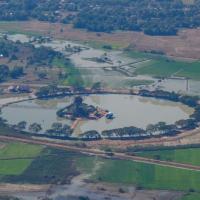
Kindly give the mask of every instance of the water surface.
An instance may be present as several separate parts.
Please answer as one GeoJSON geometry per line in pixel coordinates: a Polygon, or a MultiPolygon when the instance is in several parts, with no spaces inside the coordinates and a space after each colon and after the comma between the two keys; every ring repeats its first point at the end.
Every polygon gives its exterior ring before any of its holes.
{"type": "MultiPolygon", "coordinates": [[[[77,127],[74,132],[75,135],[90,130],[95,130],[100,131],[130,126],[134,126],[144,128],[149,124],[154,124],[158,122],[163,121],[169,124],[173,123],[178,120],[183,119],[187,119],[194,109],[180,103],[173,102],[151,98],[147,98],[143,97],[127,95],[92,95],[90,96],[84,96],[84,101],[88,104],[101,107],[101,108],[106,109],[114,113],[116,119],[110,120],[105,119],[107,118],[102,118],[98,120],[87,120],[81,121],[77,127]]],[[[60,123],[71,125],[72,121],[65,119],[58,118],[56,115],[57,110],[63,107],[68,105],[72,102],[74,97],[67,97],[63,98],[59,98],[44,100],[34,100],[12,104],[7,107],[3,108],[2,113],[2,117],[8,120],[9,124],[16,124],[21,121],[26,121],[30,124],[36,122],[41,124],[44,130],[49,129],[54,122],[62,122],[60,123]]]]}

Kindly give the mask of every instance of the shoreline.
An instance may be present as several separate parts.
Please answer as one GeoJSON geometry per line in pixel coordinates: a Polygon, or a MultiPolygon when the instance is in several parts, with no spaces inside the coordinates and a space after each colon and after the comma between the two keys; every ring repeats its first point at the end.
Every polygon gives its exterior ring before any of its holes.
{"type": "Polygon", "coordinates": [[[27,101],[37,99],[37,98],[33,93],[32,95],[20,97],[15,97],[1,98],[0,101],[0,109],[2,109],[2,108],[10,105],[16,103],[27,101]]]}
{"type": "MultiPolygon", "coordinates": [[[[73,92],[68,92],[58,93],[54,95],[45,96],[40,98],[34,95],[33,93],[27,96],[23,97],[13,97],[2,99],[0,99],[0,104],[0,108],[2,108],[15,103],[32,100],[37,99],[53,98],[65,96],[82,95],[93,95],[91,94],[104,95],[114,94],[123,95],[133,95],[142,96],[140,93],[132,90],[111,90],[105,89],[103,90],[93,90],[87,91],[73,92]],[[1,100],[4,100],[2,104],[1,100]]],[[[107,137],[107,136],[99,138],[98,139],[94,137],[90,138],[73,137],[67,137],[60,138],[56,136],[50,137],[51,138],[57,138],[61,140],[71,140],[92,141],[96,141],[96,140],[100,141],[100,143],[105,140],[112,141],[127,141],[131,140],[136,141],[142,141],[155,138],[163,138],[168,137],[170,138],[174,136],[175,135],[166,134],[163,135],[162,133],[158,135],[153,135],[151,136],[147,134],[145,136],[143,135],[135,137],[127,136],[121,136],[107,137]]],[[[176,133],[175,136],[180,135],[184,133],[189,131],[193,131],[200,127],[199,124],[194,130],[194,128],[190,130],[188,129],[183,129],[176,133]]],[[[166,100],[174,102],[173,100],[165,99],[167,98],[162,98],[147,96],[147,98],[152,98],[166,100]]],[[[75,121],[72,125],[77,126],[81,120],[82,119],[79,119],[75,121]]],[[[48,138],[49,136],[44,134],[38,135],[37,133],[38,137],[46,137],[48,138]]],[[[193,108],[193,107],[178,101],[184,105],[186,105],[189,107],[193,108]]],[[[35,135],[37,134],[30,133],[30,135],[35,135]]],[[[123,129],[124,127],[120,128],[123,129]]]]}

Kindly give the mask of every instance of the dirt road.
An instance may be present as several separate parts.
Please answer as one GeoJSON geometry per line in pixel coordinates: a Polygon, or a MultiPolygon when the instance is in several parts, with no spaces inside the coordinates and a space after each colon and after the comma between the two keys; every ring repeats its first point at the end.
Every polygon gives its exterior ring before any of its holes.
{"type": "Polygon", "coordinates": [[[195,171],[199,171],[200,173],[200,166],[196,166],[188,164],[179,163],[175,162],[163,161],[156,160],[142,157],[134,156],[127,155],[123,153],[115,153],[114,155],[110,156],[108,155],[103,151],[97,149],[79,148],[81,147],[70,146],[66,144],[63,144],[50,141],[39,140],[31,138],[23,138],[8,136],[0,136],[0,141],[14,141],[32,144],[43,145],[55,148],[58,148],[73,151],[93,156],[97,156],[105,158],[119,159],[124,160],[131,160],[137,162],[150,164],[154,164],[156,165],[170,167],[182,169],[195,171]]]}

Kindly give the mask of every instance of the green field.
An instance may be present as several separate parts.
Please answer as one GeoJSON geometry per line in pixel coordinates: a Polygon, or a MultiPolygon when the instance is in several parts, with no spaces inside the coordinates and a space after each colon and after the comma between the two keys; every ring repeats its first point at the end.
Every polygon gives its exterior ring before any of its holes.
{"type": "Polygon", "coordinates": [[[189,193],[185,195],[181,200],[199,200],[200,198],[200,193],[189,193]]]}
{"type": "Polygon", "coordinates": [[[134,58],[143,58],[150,59],[150,61],[148,62],[143,63],[141,66],[136,69],[136,73],[139,74],[144,75],[148,75],[160,77],[168,77],[172,75],[176,75],[177,76],[190,78],[196,80],[200,80],[200,62],[196,61],[197,62],[190,62],[174,60],[169,59],[164,56],[160,55],[149,54],[140,52],[128,52],[127,55],[134,58]]]}
{"type": "Polygon", "coordinates": [[[90,40],[88,41],[83,41],[85,42],[79,41],[78,42],[93,48],[98,49],[102,49],[106,51],[107,50],[109,51],[110,50],[105,48],[105,46],[107,46],[111,47],[112,50],[118,50],[122,49],[126,47],[127,46],[122,43],[118,42],[119,43],[111,42],[104,42],[106,43],[99,41],[90,40]]]}
{"type": "Polygon", "coordinates": [[[40,154],[37,158],[33,160],[29,166],[20,174],[16,176],[9,175],[5,176],[2,180],[5,182],[18,183],[22,183],[43,184],[51,184],[64,183],[68,183],[74,175],[75,175],[79,174],[74,165],[74,161],[73,161],[77,156],[77,154],[72,153],[61,150],[51,149],[45,148],[40,154]]]}
{"type": "Polygon", "coordinates": [[[138,86],[145,85],[149,85],[154,83],[154,81],[148,80],[126,80],[122,83],[127,87],[127,86],[130,87],[138,86]]]}
{"type": "MultiPolygon", "coordinates": [[[[17,143],[10,143],[0,150],[0,182],[19,183],[32,183],[36,184],[53,183],[66,183],[71,180],[72,177],[81,173],[85,173],[90,174],[90,179],[96,181],[118,184],[135,185],[141,188],[152,189],[167,189],[172,190],[193,191],[200,192],[200,172],[159,166],[150,164],[138,163],[130,161],[115,160],[109,159],[104,159],[96,157],[91,157],[79,154],[56,149],[43,148],[39,146],[17,143]],[[6,158],[10,158],[10,160],[1,160],[6,158]]],[[[190,157],[190,154],[195,155],[193,158],[193,162],[198,159],[198,152],[194,153],[195,149],[191,149],[188,154],[190,157]]],[[[187,152],[184,151],[176,155],[179,157],[187,152]]],[[[194,196],[194,192],[189,195],[192,195],[194,196]]],[[[188,194],[185,198],[189,198],[188,194]]],[[[199,193],[195,193],[196,196],[199,193]]]]}
{"type": "MultiPolygon", "coordinates": [[[[85,173],[92,172],[91,179],[92,180],[106,182],[117,184],[133,184],[139,187],[149,189],[163,189],[178,190],[187,191],[191,190],[200,191],[200,172],[195,172],[187,170],[177,169],[167,167],[157,166],[149,164],[138,163],[130,161],[112,160],[88,157],[86,158],[82,158],[77,160],[76,164],[81,171],[85,173]],[[96,167],[95,173],[94,175],[94,170],[96,167]]],[[[190,196],[194,195],[192,192],[190,196]]],[[[195,193],[196,195],[199,193],[195,193]]]]}
{"type": "Polygon", "coordinates": [[[97,171],[96,175],[92,177],[93,179],[105,182],[116,183],[133,184],[143,188],[154,189],[159,189],[180,190],[187,191],[191,189],[198,191],[200,191],[200,172],[195,172],[187,170],[177,169],[166,167],[157,166],[149,164],[136,163],[131,161],[109,160],[105,160],[103,165],[101,165],[101,168],[97,171]]]}
{"type": "Polygon", "coordinates": [[[41,151],[42,149],[42,147],[40,146],[30,145],[19,143],[8,143],[4,148],[0,150],[0,176],[7,175],[18,175],[22,173],[31,163],[33,159],[33,157],[37,157],[41,151]],[[9,160],[4,160],[4,159],[8,159],[9,160]],[[18,158],[20,159],[15,159],[18,158]]]}
{"type": "Polygon", "coordinates": [[[148,151],[140,152],[136,153],[136,155],[150,158],[164,160],[170,161],[174,161],[182,163],[188,163],[194,165],[200,165],[200,161],[199,157],[200,153],[200,148],[190,148],[188,149],[182,149],[168,150],[148,151]]]}

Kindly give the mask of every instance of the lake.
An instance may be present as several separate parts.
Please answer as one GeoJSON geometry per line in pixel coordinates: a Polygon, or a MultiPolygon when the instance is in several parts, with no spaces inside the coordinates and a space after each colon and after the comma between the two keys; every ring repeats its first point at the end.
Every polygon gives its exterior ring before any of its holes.
{"type": "MultiPolygon", "coordinates": [[[[180,103],[163,100],[159,100],[154,98],[150,98],[128,95],[123,95],[109,94],[107,95],[97,95],[83,96],[85,103],[103,108],[108,110],[114,113],[115,118],[113,120],[109,120],[104,117],[98,120],[85,120],[80,122],[75,130],[73,134],[77,135],[86,131],[91,130],[96,130],[100,132],[106,130],[131,126],[135,126],[141,128],[145,128],[149,124],[154,124],[161,121],[165,122],[169,124],[176,122],[177,120],[189,118],[189,115],[193,113],[193,109],[187,106],[180,103]]],[[[73,122],[69,120],[65,119],[58,118],[56,114],[57,110],[71,104],[74,98],[73,96],[69,97],[41,100],[33,100],[16,103],[10,105],[2,109],[2,117],[8,120],[8,124],[16,124],[21,121],[26,121],[30,124],[35,122],[41,124],[44,130],[49,129],[54,122],[62,122],[60,123],[71,125],[73,122]]]]}

